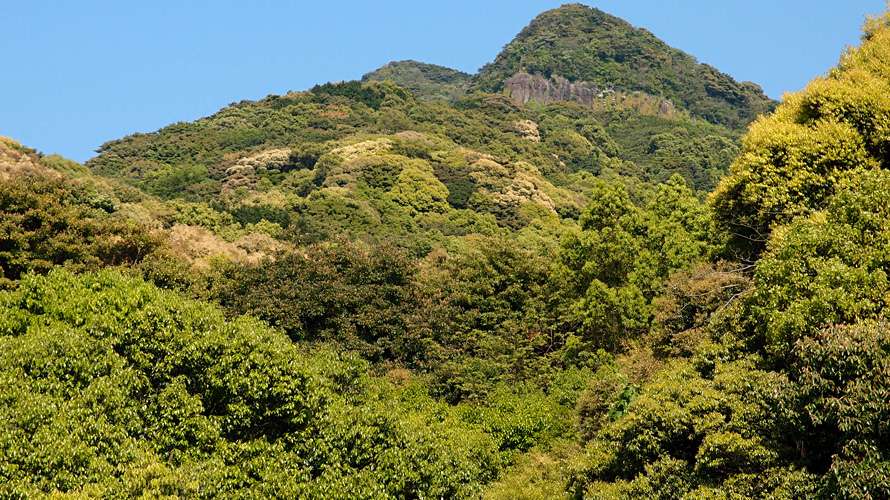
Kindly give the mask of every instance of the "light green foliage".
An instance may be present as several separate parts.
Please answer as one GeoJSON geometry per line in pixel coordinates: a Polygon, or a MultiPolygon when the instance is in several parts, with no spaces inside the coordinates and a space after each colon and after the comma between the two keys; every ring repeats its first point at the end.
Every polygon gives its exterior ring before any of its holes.
{"type": "Polygon", "coordinates": [[[734,236],[732,242],[736,250],[752,258],[763,249],[767,236],[775,224],[789,222],[792,217],[824,208],[835,193],[864,171],[878,166],[885,167],[890,136],[890,84],[886,78],[890,49],[890,31],[885,24],[875,22],[870,25],[863,44],[846,52],[837,66],[824,77],[816,79],[801,92],[789,95],[775,113],[754,123],[744,141],[742,153],[712,196],[712,203],[720,221],[734,236]]]}
{"type": "Polygon", "coordinates": [[[418,225],[427,230],[438,230],[444,235],[462,235],[475,234],[485,236],[493,236],[500,235],[505,232],[497,225],[497,221],[492,213],[481,214],[472,210],[451,210],[444,214],[433,213],[425,214],[419,214],[415,219],[418,225]]]}
{"type": "Polygon", "coordinates": [[[630,331],[640,332],[645,326],[649,315],[641,287],[647,287],[647,269],[637,265],[637,258],[643,255],[643,232],[641,211],[633,205],[622,186],[601,184],[593,194],[591,201],[585,208],[581,217],[581,233],[568,233],[563,245],[560,260],[567,278],[573,290],[579,297],[573,305],[574,312],[582,322],[586,335],[594,338],[602,345],[611,345],[630,331]],[[645,274],[636,280],[639,271],[645,274]]]}
{"type": "MultiPolygon", "coordinates": [[[[887,15],[867,22],[862,46],[846,51],[836,68],[756,122],[739,149],[738,129],[773,105],[754,84],[739,82],[596,9],[571,4],[541,15],[471,82],[470,75],[409,61],[366,75],[368,81],[323,84],[305,92],[239,102],[195,122],[105,143],[90,170],[128,183],[95,181],[83,166],[0,138],[0,498],[600,498],[705,499],[886,498],[889,329],[882,316],[890,300],[890,30],[887,15]],[[159,240],[124,214],[162,226],[199,226],[230,243],[267,250],[267,260],[190,269],[187,261],[156,252],[159,240]],[[518,105],[504,90],[504,79],[524,71],[538,84],[586,82],[595,92],[587,102],[518,105]],[[136,270],[159,287],[108,270],[77,275],[84,270],[139,262],[136,270]],[[715,215],[699,202],[737,156],[730,175],[710,199],[715,215]]],[[[206,230],[177,227],[182,241],[197,235],[216,243],[206,230]]]]}
{"type": "Polygon", "coordinates": [[[657,186],[644,214],[647,220],[649,245],[659,250],[662,268],[658,275],[663,277],[673,270],[686,268],[695,259],[709,254],[714,243],[711,225],[711,214],[696,198],[684,179],[677,174],[667,181],[657,186]]]}
{"type": "Polygon", "coordinates": [[[427,400],[424,404],[368,374],[368,366],[353,357],[326,350],[303,351],[278,332],[247,316],[228,323],[218,309],[110,271],[79,276],[56,270],[47,277],[26,276],[16,291],[0,293],[0,416],[0,492],[9,497],[40,497],[65,493],[99,498],[168,495],[207,497],[328,498],[478,497],[481,485],[494,477],[503,460],[497,449],[503,438],[494,439],[443,405],[427,400]]]}
{"type": "Polygon", "coordinates": [[[628,404],[625,414],[605,426],[587,447],[587,457],[576,483],[577,491],[586,491],[585,498],[781,498],[805,493],[813,477],[788,466],[790,453],[783,446],[781,421],[777,421],[776,409],[789,383],[782,375],[757,369],[754,358],[712,364],[683,361],[673,361],[645,387],[637,398],[628,404]]]}
{"type": "Polygon", "coordinates": [[[705,255],[709,249],[707,213],[678,175],[668,183],[661,185],[647,208],[642,211],[632,203],[622,184],[596,184],[590,193],[591,199],[580,218],[581,232],[568,233],[563,242],[558,273],[568,284],[574,300],[572,306],[573,314],[581,324],[585,338],[604,346],[615,347],[621,340],[640,335],[648,329],[652,318],[652,299],[659,293],[661,285],[670,272],[690,266],[694,260],[705,255]]]}
{"type": "Polygon", "coordinates": [[[554,401],[539,390],[530,385],[524,384],[512,387],[500,385],[488,394],[484,406],[462,403],[459,408],[465,421],[480,426],[495,439],[501,450],[527,451],[538,444],[546,444],[556,438],[565,436],[571,432],[570,409],[554,401]]]}
{"type": "Polygon", "coordinates": [[[179,200],[170,200],[163,206],[171,212],[161,215],[161,219],[168,224],[179,224],[205,227],[215,234],[220,236],[229,241],[233,240],[235,235],[241,229],[240,225],[236,224],[231,214],[226,212],[218,212],[205,203],[190,203],[179,200]]]}
{"type": "Polygon", "coordinates": [[[774,235],[769,250],[758,263],[754,277],[755,289],[750,305],[757,332],[762,335],[769,351],[780,358],[787,355],[796,340],[814,334],[823,324],[850,323],[880,316],[886,307],[890,285],[886,270],[890,262],[890,228],[886,225],[890,215],[890,173],[877,171],[859,177],[854,188],[843,191],[833,198],[825,212],[799,219],[774,235]]]}
{"type": "Polygon", "coordinates": [[[395,184],[389,194],[396,203],[408,207],[415,212],[443,212],[449,209],[447,199],[449,194],[447,188],[436,178],[428,164],[421,162],[416,162],[401,171],[395,184]]]}
{"type": "Polygon", "coordinates": [[[559,442],[547,449],[533,449],[519,457],[516,464],[506,471],[498,481],[487,487],[483,499],[488,500],[568,500],[573,497],[566,487],[569,474],[569,464],[579,452],[578,446],[568,442],[559,442]]]}

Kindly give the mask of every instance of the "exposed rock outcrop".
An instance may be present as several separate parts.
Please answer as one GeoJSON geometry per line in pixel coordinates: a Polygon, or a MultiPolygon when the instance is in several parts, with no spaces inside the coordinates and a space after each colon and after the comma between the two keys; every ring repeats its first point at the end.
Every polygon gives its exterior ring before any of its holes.
{"type": "Polygon", "coordinates": [[[676,108],[670,100],[653,96],[637,91],[628,93],[613,89],[602,89],[591,83],[583,81],[572,82],[562,77],[547,77],[521,72],[506,80],[504,84],[514,101],[521,105],[534,101],[543,105],[558,101],[571,102],[596,109],[612,107],[630,107],[643,114],[657,115],[668,119],[676,117],[676,108]]]}
{"type": "Polygon", "coordinates": [[[585,81],[571,82],[561,77],[548,78],[538,75],[533,75],[526,73],[519,73],[505,81],[505,86],[515,101],[521,105],[533,100],[541,104],[546,104],[556,101],[574,102],[591,107],[600,90],[595,87],[591,88],[585,81]]]}

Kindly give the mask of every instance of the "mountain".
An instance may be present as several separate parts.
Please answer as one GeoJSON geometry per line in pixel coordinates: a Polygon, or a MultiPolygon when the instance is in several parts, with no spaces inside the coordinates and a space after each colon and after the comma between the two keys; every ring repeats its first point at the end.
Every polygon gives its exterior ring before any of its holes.
{"type": "Polygon", "coordinates": [[[86,163],[95,174],[113,177],[162,198],[206,203],[244,225],[266,221],[315,241],[336,234],[362,235],[372,240],[411,240],[431,232],[449,237],[463,234],[531,228],[548,233],[571,227],[588,197],[590,177],[624,183],[636,204],[646,205],[657,185],[678,174],[701,197],[715,186],[738,151],[740,126],[773,105],[754,85],[741,84],[619,19],[581,5],[568,5],[540,15],[491,63],[474,75],[415,61],[393,62],[363,77],[363,81],[320,84],[309,90],[237,103],[192,123],[178,123],[149,134],[139,133],[101,145],[98,156],[86,163]],[[537,219],[553,217],[544,230],[537,219]]]}
{"type": "Polygon", "coordinates": [[[698,63],[694,57],[678,49],[670,47],[645,28],[637,28],[619,18],[581,4],[568,4],[539,15],[510,42],[496,58],[472,76],[455,70],[411,61],[394,62],[363,76],[362,81],[392,81],[426,100],[444,99],[453,101],[462,96],[477,91],[492,93],[507,92],[519,105],[533,101],[543,105],[559,101],[574,102],[597,109],[630,107],[640,112],[672,118],[682,115],[741,130],[757,116],[773,109],[777,102],[767,97],[760,86],[751,82],[738,82],[710,65],[698,63]]]}
{"type": "Polygon", "coordinates": [[[640,112],[673,119],[681,115],[741,130],[757,116],[772,110],[778,102],[767,97],[760,86],[751,82],[738,82],[710,65],[698,63],[694,57],[678,49],[670,47],[645,28],[637,28],[619,18],[581,4],[567,4],[539,15],[526,27],[488,64],[472,75],[444,67],[411,61],[393,62],[363,76],[362,81],[391,81],[407,89],[425,101],[440,100],[455,101],[469,93],[480,91],[488,93],[507,92],[520,105],[533,101],[543,105],[559,101],[574,102],[597,109],[630,107],[640,112]]]}
{"type": "Polygon", "coordinates": [[[471,89],[497,93],[506,88],[521,102],[533,100],[544,103],[556,100],[568,100],[596,106],[618,105],[632,101],[637,108],[646,107],[662,114],[687,113],[690,117],[736,128],[743,127],[758,115],[772,109],[777,103],[765,96],[759,86],[750,82],[737,82],[729,76],[706,64],[700,64],[689,54],[669,46],[645,28],[636,28],[624,20],[580,4],[568,4],[540,15],[518,34],[493,61],[480,70],[471,89]]]}

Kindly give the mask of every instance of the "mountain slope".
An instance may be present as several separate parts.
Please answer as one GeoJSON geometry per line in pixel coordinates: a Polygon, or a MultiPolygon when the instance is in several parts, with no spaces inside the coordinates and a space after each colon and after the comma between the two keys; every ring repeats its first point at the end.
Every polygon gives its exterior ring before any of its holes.
{"type": "Polygon", "coordinates": [[[561,232],[575,226],[582,206],[589,200],[593,179],[624,183],[632,200],[642,207],[652,198],[656,186],[679,174],[700,199],[715,186],[738,151],[739,125],[773,104],[752,85],[742,85],[617,18],[580,5],[568,5],[540,15],[491,63],[474,76],[444,67],[412,61],[393,62],[355,81],[317,85],[308,91],[237,103],[192,123],[178,123],[149,134],[136,134],[104,144],[88,165],[96,174],[116,178],[161,198],[200,202],[237,224],[272,224],[266,234],[294,234],[314,242],[342,233],[370,241],[394,241],[422,254],[448,240],[470,234],[509,234],[525,230],[554,243],[561,232]]]}
{"type": "Polygon", "coordinates": [[[56,155],[45,156],[10,139],[0,136],[0,289],[11,287],[27,272],[45,273],[54,267],[63,265],[76,270],[135,264],[162,247],[162,239],[151,227],[132,220],[135,212],[123,200],[133,201],[140,193],[132,188],[104,179],[94,179],[83,165],[56,155]]]}

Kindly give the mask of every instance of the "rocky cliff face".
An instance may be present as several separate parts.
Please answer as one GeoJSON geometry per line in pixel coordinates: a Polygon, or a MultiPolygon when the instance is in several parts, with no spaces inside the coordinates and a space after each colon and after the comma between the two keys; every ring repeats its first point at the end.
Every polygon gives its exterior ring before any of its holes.
{"type": "Polygon", "coordinates": [[[572,102],[596,109],[603,109],[611,107],[630,107],[641,113],[656,115],[667,118],[675,118],[677,113],[674,104],[669,100],[649,95],[639,91],[630,93],[609,89],[600,89],[596,85],[583,81],[572,82],[562,77],[547,77],[521,72],[506,80],[503,84],[514,100],[521,105],[533,101],[543,105],[558,101],[572,102]]]}
{"type": "Polygon", "coordinates": [[[505,87],[517,103],[521,105],[531,101],[535,101],[541,104],[546,104],[557,101],[575,102],[590,107],[602,92],[594,86],[591,88],[588,83],[583,81],[571,82],[562,77],[546,78],[540,75],[533,75],[526,73],[519,73],[505,81],[505,87]]]}

